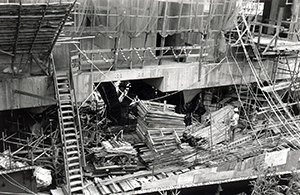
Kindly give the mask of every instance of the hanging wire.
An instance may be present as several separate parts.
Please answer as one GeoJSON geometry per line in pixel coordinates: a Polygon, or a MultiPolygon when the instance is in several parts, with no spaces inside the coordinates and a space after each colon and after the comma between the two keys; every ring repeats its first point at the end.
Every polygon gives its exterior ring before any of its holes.
{"type": "Polygon", "coordinates": [[[125,55],[124,51],[121,49],[119,49],[120,52],[124,60],[126,61],[130,60],[130,54],[127,58],[125,55]]]}
{"type": "Polygon", "coordinates": [[[175,52],[174,48],[171,48],[173,54],[176,59],[180,57],[182,55],[183,49],[180,49],[180,53],[177,55],[175,52]]]}

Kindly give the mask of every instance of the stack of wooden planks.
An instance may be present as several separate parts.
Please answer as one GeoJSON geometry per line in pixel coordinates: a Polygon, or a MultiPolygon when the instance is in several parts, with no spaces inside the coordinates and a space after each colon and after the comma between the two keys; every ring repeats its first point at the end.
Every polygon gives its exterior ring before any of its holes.
{"type": "Polygon", "coordinates": [[[177,148],[177,146],[180,142],[180,138],[182,134],[185,129],[184,119],[184,115],[175,113],[175,106],[164,103],[159,103],[147,101],[140,101],[137,106],[138,112],[138,119],[136,131],[140,138],[146,143],[148,147],[156,152],[163,153],[168,152],[177,148]]]}
{"type": "Polygon", "coordinates": [[[138,117],[136,131],[141,140],[145,143],[150,150],[151,156],[153,156],[152,151],[156,155],[161,156],[165,154],[169,154],[173,151],[177,149],[180,142],[180,138],[184,130],[185,130],[184,115],[175,113],[175,107],[176,106],[164,103],[159,103],[147,101],[140,101],[137,106],[138,112],[138,117]]]}
{"type": "Polygon", "coordinates": [[[199,127],[199,129],[194,130],[193,135],[193,136],[197,137],[201,137],[204,138],[209,141],[211,146],[219,143],[224,141],[229,138],[228,137],[228,132],[230,119],[233,114],[233,107],[232,105],[228,105],[218,110],[206,115],[206,120],[210,122],[210,125],[206,127],[199,127]]]}
{"type": "Polygon", "coordinates": [[[177,128],[175,129],[179,131],[185,129],[184,116],[186,115],[175,113],[175,106],[170,104],[153,102],[147,101],[140,101],[138,104],[138,114],[140,119],[145,122],[147,126],[157,128],[162,128],[160,127],[169,128],[167,127],[173,128],[177,128]]]}

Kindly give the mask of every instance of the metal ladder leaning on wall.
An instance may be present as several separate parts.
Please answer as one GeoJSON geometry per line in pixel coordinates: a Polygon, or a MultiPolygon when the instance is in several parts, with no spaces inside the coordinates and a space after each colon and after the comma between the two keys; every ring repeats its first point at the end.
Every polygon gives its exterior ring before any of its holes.
{"type": "Polygon", "coordinates": [[[65,179],[66,185],[63,189],[66,194],[83,194],[83,166],[85,166],[85,161],[81,131],[80,121],[79,116],[74,89],[72,82],[72,71],[56,72],[53,64],[54,69],[53,74],[54,83],[55,87],[56,97],[58,101],[58,115],[60,127],[61,139],[62,144],[63,148],[63,153],[65,173],[65,179]]]}

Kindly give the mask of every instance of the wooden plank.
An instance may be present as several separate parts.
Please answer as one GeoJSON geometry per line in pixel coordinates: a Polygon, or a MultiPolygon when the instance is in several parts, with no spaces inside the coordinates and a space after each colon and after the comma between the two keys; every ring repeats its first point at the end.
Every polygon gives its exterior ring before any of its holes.
{"type": "Polygon", "coordinates": [[[112,183],[113,186],[117,193],[118,191],[118,193],[122,192],[122,190],[117,183],[112,183]]]}
{"type": "Polygon", "coordinates": [[[119,184],[124,192],[130,191],[134,189],[129,185],[128,184],[126,181],[120,181],[119,184]]]}
{"type": "Polygon", "coordinates": [[[97,186],[99,191],[100,191],[102,195],[110,194],[113,192],[106,186],[98,184],[97,186]]]}
{"type": "Polygon", "coordinates": [[[140,188],[142,186],[134,179],[130,179],[132,180],[128,180],[128,181],[133,188],[136,189],[140,188]]]}
{"type": "Polygon", "coordinates": [[[91,195],[100,195],[100,194],[97,187],[93,184],[92,185],[88,185],[87,188],[87,189],[90,194],[91,195]]]}

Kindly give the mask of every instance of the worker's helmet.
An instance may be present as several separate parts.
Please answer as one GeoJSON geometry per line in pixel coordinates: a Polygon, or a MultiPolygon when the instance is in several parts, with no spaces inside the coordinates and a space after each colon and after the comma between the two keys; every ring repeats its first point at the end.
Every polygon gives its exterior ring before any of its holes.
{"type": "Polygon", "coordinates": [[[239,111],[238,108],[234,108],[234,112],[238,112],[239,111]]]}

